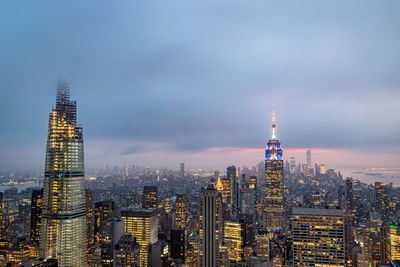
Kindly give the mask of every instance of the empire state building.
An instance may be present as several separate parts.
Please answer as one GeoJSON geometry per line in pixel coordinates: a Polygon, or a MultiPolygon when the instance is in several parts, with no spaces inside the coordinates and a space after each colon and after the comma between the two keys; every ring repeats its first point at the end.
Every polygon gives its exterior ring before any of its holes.
{"type": "Polygon", "coordinates": [[[280,142],[277,138],[276,134],[275,113],[273,113],[272,126],[272,134],[271,139],[267,142],[265,154],[265,196],[264,221],[265,227],[272,228],[283,228],[285,225],[284,191],[283,176],[283,168],[282,151],[280,142]]]}
{"type": "Polygon", "coordinates": [[[84,161],[82,127],[77,125],[76,116],[76,101],[70,101],[69,88],[65,82],[61,81],[58,83],[56,105],[50,114],[46,154],[41,230],[40,237],[40,256],[44,258],[52,258],[58,260],[58,266],[87,266],[86,220],[85,187],[84,180],[84,161]]]}

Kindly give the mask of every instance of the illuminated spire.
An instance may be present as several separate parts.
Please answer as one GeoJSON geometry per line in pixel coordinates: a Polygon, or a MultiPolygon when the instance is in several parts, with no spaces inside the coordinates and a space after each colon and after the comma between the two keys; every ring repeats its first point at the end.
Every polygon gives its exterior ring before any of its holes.
{"type": "Polygon", "coordinates": [[[272,134],[271,138],[272,140],[277,139],[276,135],[276,131],[275,118],[275,113],[273,110],[272,125],[272,134]]]}

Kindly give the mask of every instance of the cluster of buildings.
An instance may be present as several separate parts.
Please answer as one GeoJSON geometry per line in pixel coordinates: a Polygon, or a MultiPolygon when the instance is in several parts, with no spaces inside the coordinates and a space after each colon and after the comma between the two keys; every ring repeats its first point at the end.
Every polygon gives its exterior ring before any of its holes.
{"type": "Polygon", "coordinates": [[[56,106],[50,114],[43,189],[28,189],[18,192],[12,188],[0,195],[0,266],[227,266],[398,266],[400,258],[399,190],[386,184],[367,185],[350,178],[343,180],[341,174],[318,164],[312,165],[311,151],[307,151],[305,164],[296,164],[294,157],[284,163],[282,145],[277,137],[274,115],[272,126],[272,136],[267,142],[264,161],[252,169],[229,166],[222,177],[218,171],[211,177],[194,176],[185,172],[185,167],[182,162],[177,173],[166,170],[156,171],[125,167],[115,171],[105,170],[106,175],[85,181],[82,127],[76,123],[76,102],[70,100],[68,84],[61,81],[58,85],[56,106]]]}

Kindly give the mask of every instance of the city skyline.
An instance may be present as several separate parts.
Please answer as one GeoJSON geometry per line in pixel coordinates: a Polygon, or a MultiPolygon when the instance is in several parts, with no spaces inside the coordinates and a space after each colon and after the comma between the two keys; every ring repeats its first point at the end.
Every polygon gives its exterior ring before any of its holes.
{"type": "Polygon", "coordinates": [[[253,164],[263,159],[264,142],[269,130],[271,109],[276,108],[279,136],[284,142],[285,156],[301,159],[299,151],[312,149],[314,160],[335,167],[395,167],[400,160],[400,122],[394,115],[400,112],[398,101],[400,95],[398,75],[399,55],[396,51],[399,43],[397,11],[399,3],[392,0],[383,5],[369,1],[314,3],[311,9],[300,3],[275,5],[267,1],[218,3],[161,3],[157,9],[147,3],[136,4],[127,2],[116,5],[104,3],[92,11],[93,2],[82,3],[73,1],[69,4],[53,3],[27,3],[29,12],[20,10],[22,19],[13,15],[19,8],[16,3],[8,2],[9,11],[0,18],[3,25],[11,25],[3,31],[0,70],[1,97],[8,100],[0,106],[2,130],[0,134],[0,167],[39,167],[45,154],[44,150],[46,122],[43,117],[54,96],[54,85],[61,76],[74,88],[72,95],[82,106],[80,117],[87,130],[86,166],[100,167],[107,162],[171,167],[184,160],[188,166],[214,168],[229,165],[253,164]]]}

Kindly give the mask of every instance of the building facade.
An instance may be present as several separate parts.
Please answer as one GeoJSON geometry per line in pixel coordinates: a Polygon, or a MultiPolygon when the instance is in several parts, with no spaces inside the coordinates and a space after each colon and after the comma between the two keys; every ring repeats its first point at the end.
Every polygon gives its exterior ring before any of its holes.
{"type": "Polygon", "coordinates": [[[318,208],[293,208],[292,222],[293,244],[293,266],[345,266],[344,249],[344,219],[342,210],[338,209],[318,208]]]}
{"type": "Polygon", "coordinates": [[[222,229],[223,231],[221,204],[221,196],[218,191],[213,186],[209,186],[204,189],[201,196],[200,211],[200,235],[199,250],[200,254],[199,259],[199,266],[204,267],[213,267],[218,266],[219,256],[219,250],[222,243],[222,229]]]}
{"type": "Polygon", "coordinates": [[[44,258],[51,258],[58,259],[58,266],[87,266],[86,216],[85,192],[84,175],[84,153],[82,127],[77,125],[76,114],[76,101],[70,101],[69,86],[61,80],[58,84],[56,106],[50,114],[46,154],[43,200],[40,242],[40,256],[44,258]]]}
{"type": "Polygon", "coordinates": [[[136,238],[136,242],[140,245],[140,266],[148,266],[148,257],[149,245],[158,242],[158,216],[156,210],[140,209],[127,209],[121,211],[121,217],[124,221],[125,228],[125,232],[132,234],[132,236],[136,238]]]}

